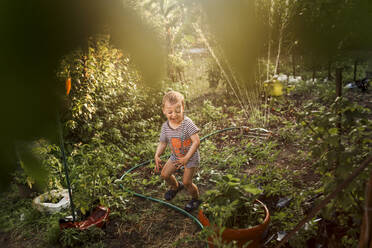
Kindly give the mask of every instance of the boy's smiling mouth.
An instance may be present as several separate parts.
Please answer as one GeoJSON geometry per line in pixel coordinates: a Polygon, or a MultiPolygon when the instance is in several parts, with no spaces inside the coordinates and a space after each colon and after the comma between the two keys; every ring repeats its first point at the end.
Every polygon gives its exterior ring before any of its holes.
{"type": "Polygon", "coordinates": [[[170,119],[170,123],[171,122],[175,124],[178,124],[183,120],[180,118],[173,118],[175,119],[170,119]]]}

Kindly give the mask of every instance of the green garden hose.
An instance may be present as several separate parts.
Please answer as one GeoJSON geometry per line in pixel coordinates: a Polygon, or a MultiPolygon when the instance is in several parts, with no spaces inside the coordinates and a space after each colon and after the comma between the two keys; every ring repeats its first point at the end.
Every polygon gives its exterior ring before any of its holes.
{"type": "MultiPolygon", "coordinates": [[[[189,217],[195,221],[199,226],[202,230],[203,229],[203,225],[201,224],[197,218],[186,211],[174,205],[159,199],[148,196],[141,194],[135,192],[125,188],[124,187],[121,183],[120,186],[120,187],[127,192],[136,196],[153,201],[160,203],[180,212],[188,217],[189,217]]],[[[137,165],[133,167],[124,173],[120,179],[121,180],[128,174],[132,171],[137,168],[148,164],[152,162],[154,160],[150,160],[145,162],[144,162],[137,165]]]]}
{"type": "MultiPolygon", "coordinates": [[[[121,183],[120,187],[127,192],[136,196],[153,201],[160,203],[180,212],[186,216],[190,218],[202,229],[204,228],[203,226],[197,218],[186,211],[174,205],[159,199],[137,193],[125,188],[121,183]]],[[[136,165],[135,166],[131,168],[122,175],[119,180],[121,181],[127,175],[134,170],[140,167],[148,164],[155,160],[152,159],[147,161],[146,161],[136,165]]],[[[213,135],[227,131],[236,129],[247,128],[245,127],[231,127],[216,131],[201,138],[200,141],[203,141],[213,135]]],[[[249,130],[259,130],[263,131],[268,132],[267,130],[260,128],[257,128],[249,130]]]]}

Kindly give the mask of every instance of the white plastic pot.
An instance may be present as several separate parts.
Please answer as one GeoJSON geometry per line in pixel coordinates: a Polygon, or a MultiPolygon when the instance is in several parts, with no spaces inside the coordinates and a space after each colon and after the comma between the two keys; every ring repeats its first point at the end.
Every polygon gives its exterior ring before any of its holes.
{"type": "Polygon", "coordinates": [[[49,192],[47,192],[33,199],[33,206],[38,210],[41,212],[45,212],[54,213],[61,211],[63,209],[67,208],[70,204],[70,200],[67,188],[62,190],[53,190],[49,192]],[[47,199],[49,199],[49,196],[56,197],[63,197],[58,203],[54,203],[46,202],[47,199]]]}

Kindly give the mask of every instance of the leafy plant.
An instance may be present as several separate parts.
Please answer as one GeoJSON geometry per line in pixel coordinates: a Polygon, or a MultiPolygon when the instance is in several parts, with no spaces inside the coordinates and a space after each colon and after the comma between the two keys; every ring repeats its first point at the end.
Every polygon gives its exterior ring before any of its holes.
{"type": "MultiPolygon", "coordinates": [[[[343,98],[337,98],[327,107],[311,103],[306,106],[304,111],[300,116],[301,122],[305,129],[305,134],[306,141],[311,149],[311,155],[315,162],[314,166],[316,170],[321,176],[324,187],[324,194],[326,195],[333,191],[337,185],[345,179],[354,168],[358,167],[360,162],[366,155],[370,153],[372,129],[372,121],[366,117],[370,115],[371,111],[343,98]]],[[[364,198],[364,184],[368,176],[368,170],[353,181],[347,189],[323,209],[322,214],[326,219],[336,222],[340,226],[349,229],[352,222],[354,228],[359,228],[357,223],[361,221],[360,211],[360,207],[364,198]]],[[[352,236],[344,237],[345,241],[351,239],[357,240],[357,233],[352,236]]]]}
{"type": "Polygon", "coordinates": [[[218,176],[210,181],[216,184],[215,188],[206,192],[203,197],[204,202],[202,206],[208,216],[216,223],[220,226],[229,227],[233,228],[234,227],[246,228],[250,226],[253,226],[263,221],[264,215],[263,209],[259,207],[253,202],[262,191],[250,183],[247,177],[241,179],[229,174],[226,175],[218,176]]]}
{"type": "MultiPolygon", "coordinates": [[[[296,225],[305,215],[305,205],[308,200],[315,195],[316,189],[312,188],[313,187],[302,190],[294,185],[286,170],[270,165],[259,165],[257,168],[257,172],[252,176],[252,180],[261,187],[263,191],[262,200],[267,205],[270,210],[270,224],[272,232],[286,231],[287,232],[293,229],[296,225]],[[283,205],[279,204],[281,201],[283,205]]],[[[306,241],[317,233],[318,227],[315,222],[314,224],[309,223],[306,229],[301,229],[298,235],[291,238],[290,243],[291,246],[300,248],[306,246],[306,241]]]]}
{"type": "Polygon", "coordinates": [[[220,106],[218,107],[213,104],[212,101],[208,100],[204,100],[201,108],[199,108],[190,115],[190,117],[199,127],[203,127],[203,132],[211,132],[215,130],[218,124],[222,122],[226,119],[227,115],[223,111],[222,107],[220,106]]]}
{"type": "Polygon", "coordinates": [[[123,160],[123,154],[119,148],[114,145],[106,146],[103,145],[103,141],[98,137],[96,137],[91,144],[80,145],[76,144],[69,159],[69,163],[72,168],[71,173],[74,202],[76,207],[84,214],[92,208],[96,200],[99,199],[102,204],[106,202],[110,196],[116,197],[118,193],[113,183],[116,178],[118,165],[123,160]]]}
{"type": "Polygon", "coordinates": [[[112,47],[109,42],[109,37],[102,35],[93,38],[88,42],[88,51],[78,50],[68,55],[62,60],[60,68],[58,72],[58,77],[63,81],[67,78],[71,78],[72,85],[70,93],[66,100],[66,108],[63,114],[63,119],[67,132],[66,136],[68,140],[75,143],[80,142],[87,143],[93,138],[95,133],[100,132],[102,137],[106,142],[110,142],[121,146],[125,146],[130,142],[137,142],[142,135],[146,135],[146,130],[159,124],[160,120],[159,112],[160,114],[161,93],[156,90],[147,88],[141,85],[141,77],[129,58],[121,51],[112,47]]]}
{"type": "Polygon", "coordinates": [[[102,244],[101,239],[104,237],[105,233],[102,229],[95,227],[93,227],[82,231],[78,229],[75,228],[71,228],[63,229],[59,240],[63,247],[104,247],[103,242],[102,244]]]}
{"type": "Polygon", "coordinates": [[[16,146],[18,162],[21,167],[13,173],[13,178],[14,182],[18,185],[21,191],[25,191],[24,194],[31,191],[31,195],[38,191],[40,192],[47,191],[53,189],[61,189],[63,181],[64,176],[62,173],[62,165],[60,161],[60,151],[58,146],[50,143],[44,139],[39,139],[32,142],[18,142],[16,146]],[[30,171],[27,165],[25,164],[30,162],[29,155],[36,162],[42,164],[41,168],[45,175],[43,179],[43,183],[39,184],[35,186],[35,174],[30,173],[30,171]]]}
{"type": "MultiPolygon", "coordinates": [[[[66,78],[71,78],[71,92],[65,99],[65,108],[62,115],[62,119],[64,126],[64,137],[73,193],[74,202],[77,208],[84,214],[91,209],[97,200],[102,204],[110,204],[119,208],[123,205],[120,199],[121,194],[114,182],[126,166],[147,158],[153,153],[156,145],[154,141],[158,134],[158,129],[161,123],[161,101],[162,93],[158,90],[147,88],[141,84],[141,77],[128,56],[123,52],[111,46],[109,37],[105,35],[98,35],[88,40],[88,46],[86,50],[77,50],[64,57],[57,74],[63,82],[66,78]]],[[[52,173],[56,179],[58,173],[52,173]]]]}

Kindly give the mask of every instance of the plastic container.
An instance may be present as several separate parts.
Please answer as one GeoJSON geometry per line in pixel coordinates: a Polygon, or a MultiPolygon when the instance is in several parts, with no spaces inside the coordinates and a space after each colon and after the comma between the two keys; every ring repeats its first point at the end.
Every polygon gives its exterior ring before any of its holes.
{"type": "Polygon", "coordinates": [[[45,212],[54,213],[61,211],[63,209],[67,208],[70,204],[70,200],[67,188],[62,190],[53,190],[49,192],[47,192],[33,199],[33,206],[38,210],[41,212],[45,212]],[[50,196],[58,198],[63,197],[59,202],[55,203],[47,202],[46,200],[50,198],[50,196]]]}
{"type": "Polygon", "coordinates": [[[268,80],[264,82],[264,88],[268,95],[273,96],[282,96],[283,94],[283,84],[276,78],[271,79],[273,80],[268,80]]]}
{"type": "MultiPolygon", "coordinates": [[[[226,228],[222,233],[222,241],[228,243],[235,241],[239,247],[243,247],[244,244],[250,242],[247,248],[257,248],[262,246],[262,242],[267,234],[270,220],[270,214],[268,209],[265,204],[258,200],[255,200],[260,203],[265,210],[265,217],[264,222],[260,224],[250,228],[239,228],[241,229],[226,228]]],[[[210,223],[208,219],[204,214],[202,210],[199,210],[198,217],[199,221],[201,222],[203,226],[210,226],[210,223]]],[[[209,248],[213,248],[213,241],[212,237],[209,237],[209,248]]],[[[215,230],[217,234],[220,231],[215,230]]]]}

